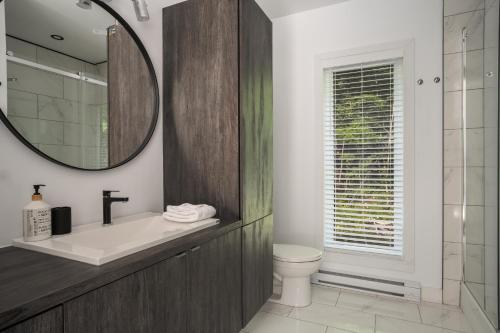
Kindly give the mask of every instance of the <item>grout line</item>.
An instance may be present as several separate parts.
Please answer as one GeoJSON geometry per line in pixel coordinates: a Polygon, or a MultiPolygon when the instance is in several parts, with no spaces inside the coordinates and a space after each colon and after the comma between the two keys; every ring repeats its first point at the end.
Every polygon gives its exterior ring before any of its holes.
{"type": "MultiPolygon", "coordinates": [[[[294,320],[306,323],[313,324],[321,326],[325,326],[327,330],[329,326],[323,323],[322,323],[315,321],[306,320],[298,318],[290,317],[284,317],[293,320],[294,320]]],[[[282,318],[283,317],[272,313],[265,313],[278,318],[282,318]]],[[[332,328],[336,328],[338,327],[334,327],[332,328]]],[[[330,327],[332,327],[331,325],[330,327]]]]}
{"type": "MultiPolygon", "coordinates": [[[[477,48],[479,49],[473,49],[467,50],[467,53],[470,53],[481,52],[485,50],[485,48],[477,48]]],[[[457,56],[462,54],[462,51],[457,51],[459,52],[455,52],[443,53],[443,56],[457,55],[457,56]]],[[[495,47],[488,47],[490,48],[486,48],[487,49],[492,49],[495,47]]],[[[472,88],[473,90],[478,89],[482,89],[480,88],[472,88]]],[[[450,64],[448,63],[445,65],[449,66],[450,64]]]]}
{"type": "Polygon", "coordinates": [[[289,318],[293,318],[291,316],[293,312],[294,312],[296,308],[295,307],[291,307],[291,309],[285,317],[289,318]]]}
{"type": "Polygon", "coordinates": [[[376,316],[386,319],[391,320],[396,320],[414,324],[426,327],[438,328],[442,330],[447,330],[454,333],[467,333],[464,331],[459,331],[452,329],[440,326],[424,323],[418,323],[416,322],[403,319],[395,318],[377,314],[376,316]]]}
{"type": "MultiPolygon", "coordinates": [[[[475,52],[479,51],[483,51],[486,49],[484,48],[478,48],[476,49],[471,49],[467,50],[467,53],[475,52]]],[[[444,56],[453,55],[457,55],[462,54],[461,50],[460,52],[455,52],[443,53],[444,56]]],[[[477,89],[479,88],[474,88],[477,89]]]]}
{"type": "Polygon", "coordinates": [[[462,12],[455,13],[447,15],[443,15],[443,18],[447,18],[455,16],[457,16],[470,13],[485,11],[487,9],[485,8],[477,8],[475,9],[462,12]]]}
{"type": "MultiPolygon", "coordinates": [[[[335,328],[341,330],[345,330],[345,329],[333,326],[330,326],[324,323],[322,323],[315,321],[308,320],[296,318],[289,318],[291,319],[307,323],[323,326],[327,326],[326,327],[328,330],[328,327],[335,328]]],[[[349,330],[348,332],[350,332],[349,330]]],[[[271,333],[270,331],[269,333],[271,333]]]]}
{"type": "Polygon", "coordinates": [[[422,315],[421,311],[421,307],[419,303],[417,306],[418,313],[420,318],[420,321],[423,325],[423,322],[424,324],[422,315]]]}

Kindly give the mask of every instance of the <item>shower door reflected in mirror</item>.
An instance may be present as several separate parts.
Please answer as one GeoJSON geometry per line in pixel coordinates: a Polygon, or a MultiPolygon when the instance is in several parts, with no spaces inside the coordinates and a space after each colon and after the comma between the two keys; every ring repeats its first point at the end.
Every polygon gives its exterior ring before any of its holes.
{"type": "Polygon", "coordinates": [[[463,182],[463,217],[464,223],[463,246],[463,277],[465,284],[494,326],[498,328],[498,269],[499,265],[498,246],[499,235],[498,224],[498,148],[498,51],[499,29],[499,0],[485,1],[485,6],[480,16],[484,18],[479,24],[468,24],[464,30],[462,50],[463,71],[462,100],[463,112],[462,116],[463,182]]]}
{"type": "Polygon", "coordinates": [[[0,24],[5,24],[6,50],[0,58],[7,66],[7,107],[2,110],[2,120],[29,148],[54,161],[77,169],[96,170],[106,169],[120,165],[137,155],[150,138],[156,122],[158,111],[158,100],[156,82],[150,61],[144,49],[123,20],[99,1],[85,2],[62,0],[4,0],[5,17],[0,17],[0,24]]]}

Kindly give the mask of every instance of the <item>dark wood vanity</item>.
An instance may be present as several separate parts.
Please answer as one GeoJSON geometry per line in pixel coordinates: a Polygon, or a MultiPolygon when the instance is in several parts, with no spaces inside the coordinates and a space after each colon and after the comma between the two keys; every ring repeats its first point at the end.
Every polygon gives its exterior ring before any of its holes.
{"type": "Polygon", "coordinates": [[[27,250],[11,247],[0,249],[0,332],[35,332],[39,333],[80,332],[237,332],[241,326],[241,263],[241,222],[223,223],[215,226],[134,254],[101,266],[95,266],[27,250]]]}
{"type": "Polygon", "coordinates": [[[273,258],[273,223],[272,196],[273,192],[272,39],[272,24],[254,0],[189,0],[163,9],[164,68],[163,79],[164,204],[205,203],[217,208],[220,224],[114,261],[102,266],[95,266],[13,247],[0,249],[0,332],[74,333],[104,332],[237,333],[247,324],[272,294],[273,258]]]}
{"type": "Polygon", "coordinates": [[[223,220],[242,220],[241,278],[242,290],[242,322],[245,326],[272,294],[273,248],[273,226],[272,207],[273,185],[273,112],[272,43],[272,23],[254,0],[190,0],[164,9],[163,15],[164,33],[164,107],[163,120],[164,142],[164,192],[165,204],[181,204],[185,202],[201,202],[216,206],[223,220]]]}

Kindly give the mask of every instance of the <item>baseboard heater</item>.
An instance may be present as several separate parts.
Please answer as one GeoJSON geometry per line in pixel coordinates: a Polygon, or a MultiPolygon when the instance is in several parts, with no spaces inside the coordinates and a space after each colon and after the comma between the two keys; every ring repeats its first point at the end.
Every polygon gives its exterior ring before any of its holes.
{"type": "Polygon", "coordinates": [[[349,289],[363,291],[369,293],[378,294],[398,298],[402,298],[416,302],[420,302],[421,289],[419,283],[408,281],[398,281],[372,277],[364,276],[332,271],[320,270],[319,272],[313,275],[312,282],[319,285],[332,286],[345,289],[349,289]]]}

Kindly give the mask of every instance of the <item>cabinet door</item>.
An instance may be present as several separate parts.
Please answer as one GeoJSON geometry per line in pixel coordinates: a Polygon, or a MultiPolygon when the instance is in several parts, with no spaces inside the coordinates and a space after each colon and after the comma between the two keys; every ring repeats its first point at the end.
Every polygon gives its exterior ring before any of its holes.
{"type": "Polygon", "coordinates": [[[63,325],[62,306],[58,306],[58,307],[36,316],[5,330],[0,333],[63,333],[63,325]]]}
{"type": "Polygon", "coordinates": [[[242,242],[242,278],[243,282],[242,286],[243,304],[243,324],[246,325],[259,310],[272,294],[273,290],[273,216],[269,215],[263,219],[243,227],[242,242]]]}
{"type": "Polygon", "coordinates": [[[64,304],[64,327],[66,333],[90,333],[94,332],[119,333],[153,333],[157,332],[168,333],[182,333],[186,331],[186,255],[169,259],[100,288],[64,304]]]}
{"type": "Polygon", "coordinates": [[[240,219],[239,177],[238,98],[238,0],[195,0],[182,2],[163,8],[163,42],[164,48],[163,66],[164,92],[163,131],[164,165],[164,205],[181,204],[185,202],[203,202],[216,207],[219,219],[226,221],[236,221],[240,219]]]}
{"type": "Polygon", "coordinates": [[[241,211],[243,223],[248,224],[272,214],[273,180],[273,89],[272,66],[272,23],[254,0],[240,0],[240,131],[241,199],[241,211]]]}
{"type": "Polygon", "coordinates": [[[135,153],[147,137],[154,115],[155,104],[154,83],[150,75],[148,66],[136,42],[123,26],[118,23],[108,30],[108,82],[107,89],[109,105],[108,118],[108,125],[109,140],[108,144],[109,160],[109,165],[113,166],[124,161],[135,153]]]}
{"type": "Polygon", "coordinates": [[[241,230],[237,229],[200,246],[192,250],[188,256],[189,284],[188,290],[189,310],[188,333],[236,333],[240,331],[242,323],[241,314],[241,230]]]}

